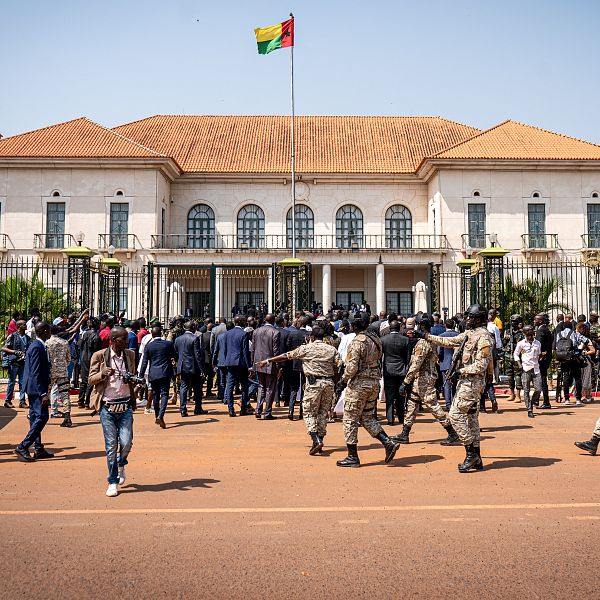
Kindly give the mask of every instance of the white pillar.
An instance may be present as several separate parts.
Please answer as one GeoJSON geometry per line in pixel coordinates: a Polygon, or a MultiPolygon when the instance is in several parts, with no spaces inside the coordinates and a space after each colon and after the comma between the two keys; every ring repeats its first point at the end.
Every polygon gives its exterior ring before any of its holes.
{"type": "Polygon", "coordinates": [[[386,302],[385,285],[385,268],[383,264],[376,264],[376,308],[375,312],[378,313],[381,311],[387,312],[386,302]]]}
{"type": "Polygon", "coordinates": [[[273,302],[273,269],[269,267],[268,273],[267,300],[268,312],[272,313],[274,309],[273,302]]]}
{"type": "Polygon", "coordinates": [[[322,298],[323,312],[327,313],[331,305],[331,265],[322,265],[322,298]]]}
{"type": "Polygon", "coordinates": [[[217,266],[215,269],[215,322],[218,322],[219,316],[227,316],[223,315],[221,303],[222,303],[222,287],[223,269],[217,266]]]}

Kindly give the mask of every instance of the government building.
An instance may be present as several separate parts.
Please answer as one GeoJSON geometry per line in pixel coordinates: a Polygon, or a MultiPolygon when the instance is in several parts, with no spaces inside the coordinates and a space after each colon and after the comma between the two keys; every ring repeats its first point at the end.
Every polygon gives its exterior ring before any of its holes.
{"type": "MultiPolygon", "coordinates": [[[[296,204],[292,220],[290,116],[181,116],[159,115],[108,129],[84,117],[0,140],[0,259],[7,277],[8,265],[51,265],[65,260],[65,249],[80,246],[89,248],[92,266],[110,257],[122,263],[117,302],[132,318],[144,314],[230,316],[235,308],[263,304],[273,309],[277,292],[276,265],[290,256],[294,235],[298,258],[310,265],[310,301],[324,306],[369,303],[373,311],[392,310],[407,314],[417,309],[420,293],[431,294],[432,271],[440,280],[466,262],[476,266],[482,248],[499,248],[525,268],[576,260],[592,266],[600,251],[600,146],[509,120],[484,131],[439,117],[368,117],[296,116],[296,204]]],[[[452,311],[460,308],[453,292],[437,292],[438,301],[452,311]]],[[[43,269],[45,285],[66,293],[64,281],[52,283],[52,269],[43,269]]],[[[594,303],[587,297],[584,309],[594,303]]]]}

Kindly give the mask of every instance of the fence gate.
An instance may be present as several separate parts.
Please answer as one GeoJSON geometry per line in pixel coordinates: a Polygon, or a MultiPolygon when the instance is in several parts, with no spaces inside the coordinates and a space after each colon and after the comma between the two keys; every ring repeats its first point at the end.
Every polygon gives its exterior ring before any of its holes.
{"type": "Polygon", "coordinates": [[[287,313],[292,316],[297,310],[308,310],[310,306],[312,283],[312,271],[310,263],[306,263],[296,259],[286,259],[274,265],[274,276],[275,280],[273,304],[275,313],[287,313]]]}

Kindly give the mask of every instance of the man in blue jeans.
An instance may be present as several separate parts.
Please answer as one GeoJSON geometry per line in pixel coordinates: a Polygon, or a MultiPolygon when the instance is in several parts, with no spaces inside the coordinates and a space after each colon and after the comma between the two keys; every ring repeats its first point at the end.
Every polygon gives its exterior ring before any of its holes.
{"type": "MultiPolygon", "coordinates": [[[[172,342],[162,339],[162,329],[161,325],[154,325],[151,331],[152,339],[146,346],[139,372],[143,377],[149,364],[148,380],[152,389],[155,417],[155,423],[165,430],[166,427],[164,417],[169,397],[169,391],[171,379],[174,375],[174,371],[172,361],[178,359],[172,342]]],[[[182,378],[182,388],[184,381],[182,378]]]]}
{"type": "Polygon", "coordinates": [[[109,348],[94,353],[91,360],[88,383],[94,387],[90,400],[90,406],[99,413],[104,436],[108,470],[108,488],[105,494],[110,497],[118,496],[118,484],[122,485],[126,481],[125,467],[128,463],[127,459],[133,443],[133,410],[137,407],[133,387],[129,380],[128,374],[135,375],[135,352],[127,349],[128,337],[127,331],[121,327],[113,327],[109,335],[109,348]],[[120,453],[116,455],[120,445],[120,453]]]}
{"type": "Polygon", "coordinates": [[[14,390],[17,379],[19,383],[20,396],[19,407],[23,409],[26,405],[25,400],[25,392],[23,380],[25,361],[25,354],[30,344],[31,340],[26,334],[26,323],[23,319],[16,322],[17,330],[9,335],[2,350],[5,354],[8,364],[8,382],[4,406],[8,408],[13,408],[12,402],[14,394],[14,390]]]}
{"type": "Polygon", "coordinates": [[[52,458],[53,454],[44,449],[41,439],[41,433],[49,419],[49,407],[50,363],[47,353],[45,342],[50,336],[50,325],[45,322],[40,322],[35,327],[36,339],[30,343],[26,354],[23,379],[25,391],[29,400],[29,419],[30,429],[24,440],[13,450],[21,462],[32,462],[39,459],[52,458]],[[30,454],[29,449],[33,443],[35,450],[33,459],[30,454]]]}

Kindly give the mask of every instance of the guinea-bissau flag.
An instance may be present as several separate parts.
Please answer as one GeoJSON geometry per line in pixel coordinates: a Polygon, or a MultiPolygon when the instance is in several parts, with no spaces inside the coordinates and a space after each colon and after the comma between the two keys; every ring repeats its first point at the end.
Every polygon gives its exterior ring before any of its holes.
{"type": "Polygon", "coordinates": [[[262,28],[256,28],[255,31],[259,54],[267,54],[277,49],[294,46],[294,18],[273,26],[262,28]]]}

